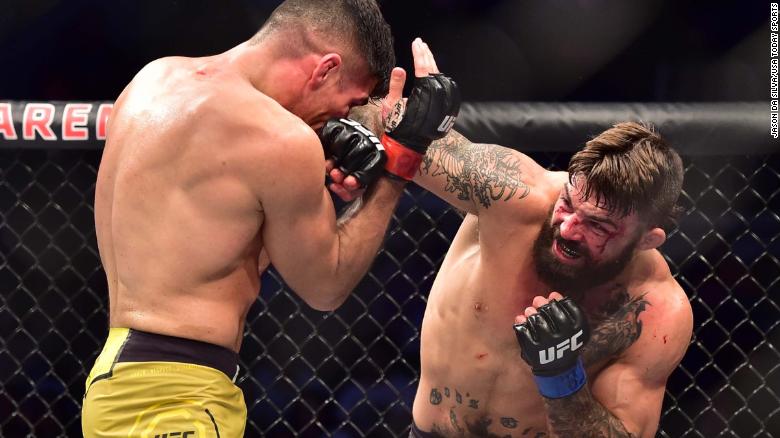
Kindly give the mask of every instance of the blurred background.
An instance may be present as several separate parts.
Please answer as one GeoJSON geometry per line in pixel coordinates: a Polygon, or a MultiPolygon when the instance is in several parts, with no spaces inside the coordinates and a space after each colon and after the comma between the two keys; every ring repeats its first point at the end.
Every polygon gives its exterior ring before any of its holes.
{"type": "MultiPolygon", "coordinates": [[[[423,37],[433,49],[441,69],[459,80],[466,101],[723,101],[768,99],[769,3],[764,1],[584,0],[517,1],[513,0],[388,0],[379,2],[394,33],[399,64],[408,69],[411,64],[410,43],[415,36],[423,37]]],[[[140,67],[154,59],[169,55],[200,56],[219,53],[249,38],[280,1],[260,0],[28,0],[1,0],[0,5],[0,51],[3,60],[0,72],[0,99],[72,99],[95,100],[115,98],[140,67]]]]}
{"type": "MultiPolygon", "coordinates": [[[[704,144],[679,144],[686,168],[682,221],[661,250],[691,299],[696,323],[691,348],[668,382],[658,437],[780,437],[780,194],[780,145],[769,136],[769,3],[761,1],[587,0],[387,0],[379,2],[394,33],[399,65],[411,69],[410,41],[419,35],[431,45],[441,69],[458,80],[466,103],[457,127],[476,140],[496,142],[521,149],[549,168],[565,168],[569,157],[588,137],[607,127],[618,102],[629,103],[629,111],[686,115],[666,118],[662,128],[713,141],[713,151],[704,144]],[[720,125],[735,132],[757,131],[749,139],[713,134],[720,125]],[[521,135],[535,131],[533,150],[521,135]],[[567,123],[587,112],[586,123],[567,123]]],[[[419,364],[419,329],[429,289],[462,215],[431,195],[410,186],[397,208],[387,242],[370,272],[343,307],[332,313],[313,312],[288,290],[273,269],[263,277],[263,293],[249,314],[239,379],[249,410],[247,436],[286,437],[390,437],[407,435],[419,364]]],[[[106,286],[95,243],[92,201],[101,150],[51,142],[45,149],[0,140],[0,436],[81,436],[79,412],[85,378],[107,335],[106,286]]],[[[201,56],[219,53],[249,38],[279,1],[243,0],[0,0],[0,101],[113,101],[141,66],[164,55],[201,56]]]]}

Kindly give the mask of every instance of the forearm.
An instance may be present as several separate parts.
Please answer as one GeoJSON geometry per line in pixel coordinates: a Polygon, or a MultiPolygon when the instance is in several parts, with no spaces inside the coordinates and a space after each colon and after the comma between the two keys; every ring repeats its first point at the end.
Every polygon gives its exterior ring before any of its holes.
{"type": "Polygon", "coordinates": [[[335,268],[329,281],[328,294],[324,297],[327,301],[323,307],[334,309],[343,303],[357,284],[364,276],[370,267],[384,239],[389,222],[398,200],[403,192],[406,183],[384,177],[377,180],[374,187],[365,195],[360,210],[349,217],[340,219],[337,230],[338,246],[338,255],[335,268]]]}
{"type": "Polygon", "coordinates": [[[637,436],[628,432],[624,424],[594,398],[586,384],[578,391],[570,396],[556,399],[544,398],[548,416],[548,430],[550,437],[569,438],[588,436],[625,438],[637,436]]]}

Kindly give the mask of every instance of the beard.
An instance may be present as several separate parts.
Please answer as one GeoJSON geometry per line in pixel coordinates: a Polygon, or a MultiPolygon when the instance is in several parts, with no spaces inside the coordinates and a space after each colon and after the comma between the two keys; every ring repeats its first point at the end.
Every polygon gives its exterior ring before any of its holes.
{"type": "Polygon", "coordinates": [[[567,240],[560,237],[560,227],[553,228],[549,221],[545,221],[533,247],[533,257],[537,275],[546,284],[556,291],[566,294],[578,294],[606,283],[616,278],[632,259],[639,239],[638,233],[621,253],[611,260],[595,263],[587,247],[577,242],[567,240]],[[553,252],[552,247],[554,241],[562,243],[578,252],[583,263],[575,266],[562,263],[553,252]]]}

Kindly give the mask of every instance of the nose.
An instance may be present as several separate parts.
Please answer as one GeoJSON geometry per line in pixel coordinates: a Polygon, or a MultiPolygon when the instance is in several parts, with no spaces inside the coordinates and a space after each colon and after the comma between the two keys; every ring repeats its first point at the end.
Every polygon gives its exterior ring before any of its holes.
{"type": "Polygon", "coordinates": [[[563,239],[575,241],[580,240],[582,236],[580,230],[581,223],[575,214],[569,214],[564,216],[562,221],[560,225],[560,234],[563,239]]]}

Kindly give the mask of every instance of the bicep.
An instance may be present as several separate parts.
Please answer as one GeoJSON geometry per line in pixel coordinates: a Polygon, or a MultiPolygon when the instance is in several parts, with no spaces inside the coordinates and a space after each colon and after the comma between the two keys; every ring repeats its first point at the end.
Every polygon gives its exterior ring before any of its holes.
{"type": "Polygon", "coordinates": [[[337,250],[336,213],[331,199],[324,186],[325,170],[324,158],[320,152],[321,146],[314,135],[291,139],[272,152],[267,152],[262,158],[261,169],[255,169],[256,179],[255,184],[263,211],[264,219],[261,231],[264,247],[270,261],[288,284],[298,293],[313,288],[312,278],[336,265],[337,250]]]}
{"type": "Polygon", "coordinates": [[[590,385],[591,392],[594,398],[615,417],[620,420],[627,431],[638,437],[654,437],[658,427],[665,388],[666,379],[659,379],[648,374],[647,368],[634,364],[627,364],[618,362],[612,364],[600,372],[590,385]]]}
{"type": "Polygon", "coordinates": [[[270,200],[265,200],[263,205],[265,216],[262,232],[264,245],[270,261],[292,289],[302,292],[312,287],[311,280],[320,271],[336,265],[337,249],[337,239],[335,211],[331,199],[323,187],[307,187],[300,185],[292,188],[282,189],[270,200]]]}
{"type": "Polygon", "coordinates": [[[457,208],[475,214],[488,210],[502,209],[504,205],[512,204],[530,195],[531,187],[528,183],[526,170],[530,160],[519,152],[498,145],[472,143],[461,135],[453,131],[446,137],[433,143],[424,158],[419,172],[414,181],[457,208]]]}

